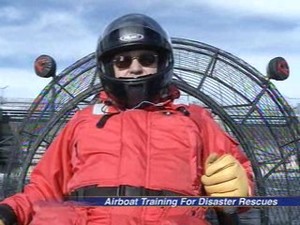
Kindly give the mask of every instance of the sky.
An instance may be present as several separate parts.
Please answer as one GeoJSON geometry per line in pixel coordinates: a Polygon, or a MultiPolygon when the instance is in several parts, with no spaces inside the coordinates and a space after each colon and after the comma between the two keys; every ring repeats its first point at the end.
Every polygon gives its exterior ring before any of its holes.
{"type": "Polygon", "coordinates": [[[119,1],[113,0],[15,0],[0,0],[0,97],[9,98],[35,98],[50,81],[36,76],[33,67],[34,60],[41,54],[51,55],[57,62],[57,72],[60,72],[81,58],[95,51],[97,41],[105,26],[114,19],[128,13],[144,13],[154,18],[166,29],[171,37],[186,38],[206,43],[231,53],[248,63],[265,75],[268,61],[277,56],[282,56],[288,61],[290,69],[290,77],[284,81],[272,81],[284,97],[291,99],[300,99],[300,2],[296,0],[229,0],[182,0],[178,1],[172,0],[126,0],[119,1]]]}

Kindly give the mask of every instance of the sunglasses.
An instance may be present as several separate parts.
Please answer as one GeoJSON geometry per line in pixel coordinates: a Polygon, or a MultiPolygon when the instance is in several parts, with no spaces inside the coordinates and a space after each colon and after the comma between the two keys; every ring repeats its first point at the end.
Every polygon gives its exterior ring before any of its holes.
{"type": "Polygon", "coordinates": [[[158,55],[157,55],[153,53],[144,53],[138,56],[122,55],[121,55],[114,57],[113,62],[116,67],[120,69],[125,69],[129,68],[132,63],[133,59],[137,59],[140,64],[144,67],[148,67],[154,64],[157,60],[158,55]]]}

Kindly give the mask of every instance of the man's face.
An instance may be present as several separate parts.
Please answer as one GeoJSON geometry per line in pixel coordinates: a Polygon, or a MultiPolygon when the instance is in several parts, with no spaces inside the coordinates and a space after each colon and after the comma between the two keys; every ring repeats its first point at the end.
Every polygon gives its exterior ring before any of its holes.
{"type": "Polygon", "coordinates": [[[132,51],[128,51],[117,54],[113,57],[113,65],[114,73],[116,78],[134,78],[151,74],[157,73],[158,60],[158,56],[156,52],[155,51],[147,50],[134,50],[132,51]]]}

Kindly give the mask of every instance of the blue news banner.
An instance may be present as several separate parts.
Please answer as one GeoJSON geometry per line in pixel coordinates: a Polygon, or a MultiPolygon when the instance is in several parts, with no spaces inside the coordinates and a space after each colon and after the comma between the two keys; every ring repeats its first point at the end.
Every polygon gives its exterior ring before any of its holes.
{"type": "Polygon", "coordinates": [[[80,202],[85,205],[85,204],[95,206],[155,206],[181,207],[190,206],[215,207],[222,207],[226,206],[235,207],[252,207],[259,206],[257,207],[280,206],[300,206],[300,196],[290,197],[201,197],[196,197],[191,197],[87,197],[78,201],[80,202]]]}

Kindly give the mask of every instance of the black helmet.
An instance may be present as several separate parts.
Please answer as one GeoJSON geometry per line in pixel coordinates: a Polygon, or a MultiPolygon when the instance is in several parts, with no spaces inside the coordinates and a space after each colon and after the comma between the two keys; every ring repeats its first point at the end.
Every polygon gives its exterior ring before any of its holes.
{"type": "Polygon", "coordinates": [[[173,69],[173,55],[171,41],[166,33],[156,21],[149,17],[142,14],[128,14],[117,19],[110,23],[104,31],[102,36],[98,41],[96,53],[97,67],[102,84],[105,91],[112,100],[121,108],[136,108],[143,107],[147,102],[158,103],[165,93],[172,79],[173,69]],[[158,64],[157,73],[136,78],[116,78],[113,71],[112,58],[115,54],[129,50],[134,50],[137,49],[148,49],[156,51],[158,54],[158,64]]]}

